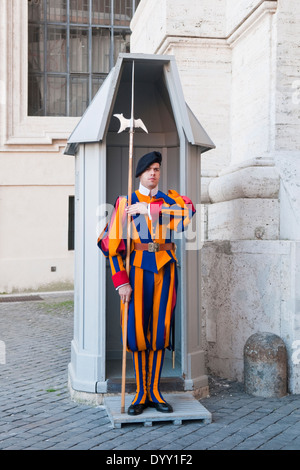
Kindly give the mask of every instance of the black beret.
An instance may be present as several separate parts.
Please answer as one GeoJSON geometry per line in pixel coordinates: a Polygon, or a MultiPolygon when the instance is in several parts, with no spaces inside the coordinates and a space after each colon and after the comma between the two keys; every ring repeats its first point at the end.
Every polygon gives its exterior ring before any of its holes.
{"type": "Polygon", "coordinates": [[[136,177],[140,176],[150,165],[154,163],[159,163],[161,166],[162,157],[161,153],[157,151],[154,151],[149,153],[142,156],[138,162],[136,169],[136,177]]]}

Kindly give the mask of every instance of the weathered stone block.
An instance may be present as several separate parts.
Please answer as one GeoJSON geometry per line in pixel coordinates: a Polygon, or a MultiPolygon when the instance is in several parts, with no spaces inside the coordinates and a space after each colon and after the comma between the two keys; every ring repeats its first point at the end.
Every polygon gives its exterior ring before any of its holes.
{"type": "Polygon", "coordinates": [[[275,240],[279,238],[279,204],[277,199],[259,199],[241,198],[235,200],[220,202],[208,206],[208,239],[213,240],[275,240]]]}
{"type": "Polygon", "coordinates": [[[287,395],[287,353],[285,345],[282,339],[273,333],[262,332],[256,333],[250,336],[247,341],[244,348],[244,380],[246,392],[254,396],[267,397],[281,397],[287,395]]]}

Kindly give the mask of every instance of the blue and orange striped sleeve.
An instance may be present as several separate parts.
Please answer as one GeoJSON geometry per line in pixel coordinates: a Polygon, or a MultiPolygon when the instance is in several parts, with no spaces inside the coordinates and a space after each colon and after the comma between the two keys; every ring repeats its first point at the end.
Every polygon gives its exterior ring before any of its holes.
{"type": "Polygon", "coordinates": [[[124,232],[126,229],[126,217],[125,208],[127,204],[127,199],[124,197],[119,197],[116,202],[109,226],[107,240],[108,238],[108,255],[112,276],[112,280],[116,289],[122,285],[130,282],[123,262],[126,252],[126,238],[124,241],[124,232]]]}
{"type": "Polygon", "coordinates": [[[165,223],[170,230],[175,230],[176,232],[180,232],[184,231],[190,222],[192,218],[196,211],[194,206],[191,200],[186,196],[182,196],[178,194],[175,190],[169,190],[167,200],[158,200],[150,204],[150,212],[152,220],[155,221],[159,216],[163,216],[163,223],[165,223]]]}

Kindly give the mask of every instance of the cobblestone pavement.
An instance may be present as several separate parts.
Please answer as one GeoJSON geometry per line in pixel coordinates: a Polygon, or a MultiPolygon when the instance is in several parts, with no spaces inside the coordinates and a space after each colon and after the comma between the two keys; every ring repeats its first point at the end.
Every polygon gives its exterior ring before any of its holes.
{"type": "Polygon", "coordinates": [[[43,301],[0,302],[0,450],[89,450],[139,450],[166,451],[219,450],[300,450],[300,395],[289,395],[280,399],[257,398],[244,393],[242,384],[229,382],[214,377],[210,379],[210,396],[200,401],[212,414],[213,418],[211,425],[198,422],[184,422],[179,426],[162,422],[149,427],[141,425],[126,425],[119,429],[113,429],[104,407],[95,407],[76,403],[71,401],[67,385],[67,366],[70,360],[70,344],[73,334],[73,310],[72,293],[42,295],[43,301]]]}

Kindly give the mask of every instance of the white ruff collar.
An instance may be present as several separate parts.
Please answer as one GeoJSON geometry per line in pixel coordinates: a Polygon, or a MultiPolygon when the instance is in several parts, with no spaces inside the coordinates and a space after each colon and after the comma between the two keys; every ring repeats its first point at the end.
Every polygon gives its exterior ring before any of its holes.
{"type": "Polygon", "coordinates": [[[146,196],[150,196],[153,197],[157,194],[158,190],[158,186],[151,190],[145,187],[140,183],[139,187],[139,191],[142,195],[146,196]]]}

